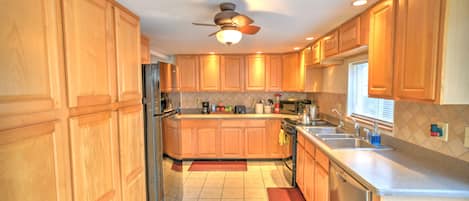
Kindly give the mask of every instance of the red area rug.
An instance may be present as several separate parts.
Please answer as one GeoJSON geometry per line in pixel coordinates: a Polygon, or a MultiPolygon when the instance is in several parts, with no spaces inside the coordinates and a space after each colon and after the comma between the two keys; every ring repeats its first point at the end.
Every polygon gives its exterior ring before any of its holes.
{"type": "Polygon", "coordinates": [[[295,188],[267,188],[268,196],[269,201],[305,201],[299,189],[295,188]]]}
{"type": "Polygon", "coordinates": [[[179,161],[174,161],[172,165],[171,169],[177,172],[182,172],[183,168],[183,163],[179,161]]]}
{"type": "Polygon", "coordinates": [[[193,161],[191,165],[188,170],[191,171],[247,171],[247,165],[246,161],[193,161]]]}

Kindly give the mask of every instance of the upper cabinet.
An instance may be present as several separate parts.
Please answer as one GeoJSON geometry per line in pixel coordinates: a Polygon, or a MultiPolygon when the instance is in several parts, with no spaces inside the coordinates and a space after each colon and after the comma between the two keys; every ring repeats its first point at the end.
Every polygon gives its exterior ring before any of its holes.
{"type": "Polygon", "coordinates": [[[251,55],[246,57],[247,59],[245,83],[246,83],[246,90],[249,91],[264,91],[265,89],[266,77],[266,56],[262,55],[251,55]]]}
{"type": "Polygon", "coordinates": [[[339,52],[343,52],[357,47],[361,45],[360,30],[360,23],[361,25],[360,17],[357,17],[351,20],[350,20],[344,24],[339,27],[339,37],[340,35],[339,44],[339,52]]]}
{"type": "MultiPolygon", "coordinates": [[[[0,38],[1,45],[0,50],[0,73],[2,81],[0,88],[0,116],[53,110],[61,106],[60,93],[59,70],[61,67],[61,62],[60,53],[62,44],[59,37],[62,33],[59,28],[60,16],[56,8],[59,7],[57,1],[49,0],[35,0],[31,1],[10,1],[3,3],[0,8],[3,18],[0,28],[2,31],[0,38]]],[[[6,125],[2,122],[2,126],[6,125]]]]}
{"type": "Polygon", "coordinates": [[[369,40],[369,49],[368,53],[369,61],[369,66],[368,93],[370,97],[393,98],[393,90],[394,48],[394,26],[395,12],[393,0],[387,0],[379,3],[369,10],[370,27],[369,40]]]}
{"type": "Polygon", "coordinates": [[[198,56],[192,55],[178,55],[176,57],[177,75],[176,80],[177,78],[177,85],[180,91],[183,92],[194,92],[198,91],[199,79],[199,60],[198,56]]]}
{"type": "Polygon", "coordinates": [[[299,80],[303,78],[300,77],[301,72],[300,72],[302,68],[300,64],[300,56],[299,54],[295,52],[296,53],[292,53],[284,54],[282,57],[282,90],[285,91],[300,91],[300,83],[303,83],[299,80]]]}
{"type": "Polygon", "coordinates": [[[244,56],[234,56],[228,55],[230,56],[221,56],[221,68],[220,73],[221,89],[222,91],[233,92],[239,92],[243,91],[244,87],[243,86],[244,60],[244,56]]]}
{"type": "Polygon", "coordinates": [[[216,55],[202,55],[204,56],[199,56],[200,62],[200,87],[200,91],[219,91],[220,89],[220,56],[216,55]]]}
{"type": "Polygon", "coordinates": [[[144,64],[149,64],[151,63],[150,48],[150,42],[149,38],[143,35],[142,34],[140,39],[141,41],[140,47],[141,51],[140,53],[141,55],[141,63],[144,64]]]}
{"type": "Polygon", "coordinates": [[[282,55],[269,55],[267,56],[266,57],[266,91],[275,92],[283,91],[282,90],[282,55]]]}
{"type": "Polygon", "coordinates": [[[167,63],[160,63],[160,88],[161,92],[171,92],[173,88],[172,81],[172,71],[171,64],[167,63]]]}
{"type": "Polygon", "coordinates": [[[302,54],[304,55],[304,64],[305,66],[309,66],[313,64],[313,61],[312,48],[313,47],[310,46],[306,47],[306,48],[302,50],[302,54]]]}
{"type": "Polygon", "coordinates": [[[321,41],[316,41],[311,47],[311,64],[313,65],[318,64],[320,63],[322,58],[320,57],[322,56],[321,41]]]}
{"type": "Polygon", "coordinates": [[[115,20],[115,29],[117,57],[118,101],[122,101],[141,100],[141,84],[140,39],[140,27],[139,18],[129,12],[125,8],[118,6],[114,6],[115,14],[114,12],[115,20]]]}
{"type": "Polygon", "coordinates": [[[370,25],[370,12],[371,11],[367,10],[360,15],[360,43],[363,45],[369,45],[369,41],[370,25]]]}
{"type": "Polygon", "coordinates": [[[78,107],[108,104],[115,101],[115,71],[116,65],[115,58],[113,14],[112,4],[105,0],[84,1],[82,0],[67,0],[64,4],[64,33],[67,81],[69,107],[78,107]]]}
{"type": "Polygon", "coordinates": [[[339,34],[338,30],[335,30],[325,36],[322,40],[323,51],[324,57],[325,58],[332,56],[333,56],[339,53],[339,34]]]}

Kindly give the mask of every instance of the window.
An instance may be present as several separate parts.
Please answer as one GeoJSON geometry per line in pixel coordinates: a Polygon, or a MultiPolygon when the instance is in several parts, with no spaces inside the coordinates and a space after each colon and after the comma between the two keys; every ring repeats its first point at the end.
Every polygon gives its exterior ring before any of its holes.
{"type": "Polygon", "coordinates": [[[352,116],[366,118],[370,118],[375,119],[386,122],[391,123],[393,122],[394,104],[394,100],[389,100],[378,98],[372,98],[368,97],[368,62],[360,62],[358,63],[352,63],[349,68],[348,98],[348,114],[352,116]]]}

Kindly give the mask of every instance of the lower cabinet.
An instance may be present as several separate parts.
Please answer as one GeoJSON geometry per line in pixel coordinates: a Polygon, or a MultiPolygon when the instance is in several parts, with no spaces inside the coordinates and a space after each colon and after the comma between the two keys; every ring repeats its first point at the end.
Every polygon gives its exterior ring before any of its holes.
{"type": "Polygon", "coordinates": [[[303,194],[306,200],[315,200],[314,195],[315,191],[318,186],[313,183],[312,181],[314,181],[315,177],[315,172],[316,166],[314,158],[310,153],[306,152],[305,151],[304,162],[304,174],[303,172],[304,178],[304,189],[303,194]]]}
{"type": "Polygon", "coordinates": [[[163,130],[163,141],[164,145],[163,147],[164,153],[166,153],[172,156],[178,157],[181,155],[180,136],[178,129],[177,121],[172,118],[164,118],[162,124],[163,122],[162,132],[163,130]]]}
{"type": "Polygon", "coordinates": [[[305,164],[304,166],[305,154],[305,150],[302,144],[298,143],[296,152],[297,150],[296,175],[296,182],[300,190],[303,192],[305,191],[304,184],[304,170],[305,164]]]}
{"type": "Polygon", "coordinates": [[[226,158],[243,158],[244,156],[244,128],[221,128],[220,136],[221,138],[221,155],[226,158]]]}
{"type": "Polygon", "coordinates": [[[71,146],[73,193],[74,200],[121,200],[119,164],[119,148],[117,122],[117,113],[109,111],[91,114],[70,118],[70,141],[71,146]]]}
{"type": "Polygon", "coordinates": [[[328,201],[329,199],[329,175],[328,170],[324,169],[325,168],[317,164],[315,169],[314,172],[315,177],[314,180],[314,185],[315,189],[314,194],[314,201],[328,201]]]}
{"type": "Polygon", "coordinates": [[[246,157],[249,158],[261,158],[265,157],[266,153],[265,145],[266,135],[265,128],[246,128],[245,134],[246,140],[246,157]]]}
{"type": "Polygon", "coordinates": [[[196,147],[196,152],[198,157],[208,158],[217,156],[217,128],[200,128],[196,129],[196,144],[194,144],[196,147]]]}
{"type": "MultiPolygon", "coordinates": [[[[266,149],[267,153],[270,158],[285,158],[284,153],[283,148],[284,146],[280,146],[279,143],[279,134],[281,127],[281,120],[276,119],[266,120],[266,149]]],[[[288,146],[286,145],[285,145],[286,148],[288,146]]],[[[291,155],[289,154],[285,154],[286,155],[291,155]]]]}

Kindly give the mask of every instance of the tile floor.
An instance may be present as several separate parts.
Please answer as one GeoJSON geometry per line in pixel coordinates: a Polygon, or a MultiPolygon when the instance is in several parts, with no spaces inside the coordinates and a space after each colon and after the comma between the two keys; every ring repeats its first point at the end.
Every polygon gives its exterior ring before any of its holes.
{"type": "Polygon", "coordinates": [[[238,171],[211,171],[207,172],[201,171],[187,171],[192,161],[183,161],[183,172],[178,172],[171,170],[172,160],[168,158],[164,159],[165,197],[167,201],[268,201],[266,188],[271,187],[291,187],[284,175],[282,161],[248,161],[248,171],[244,172],[238,171]]]}

